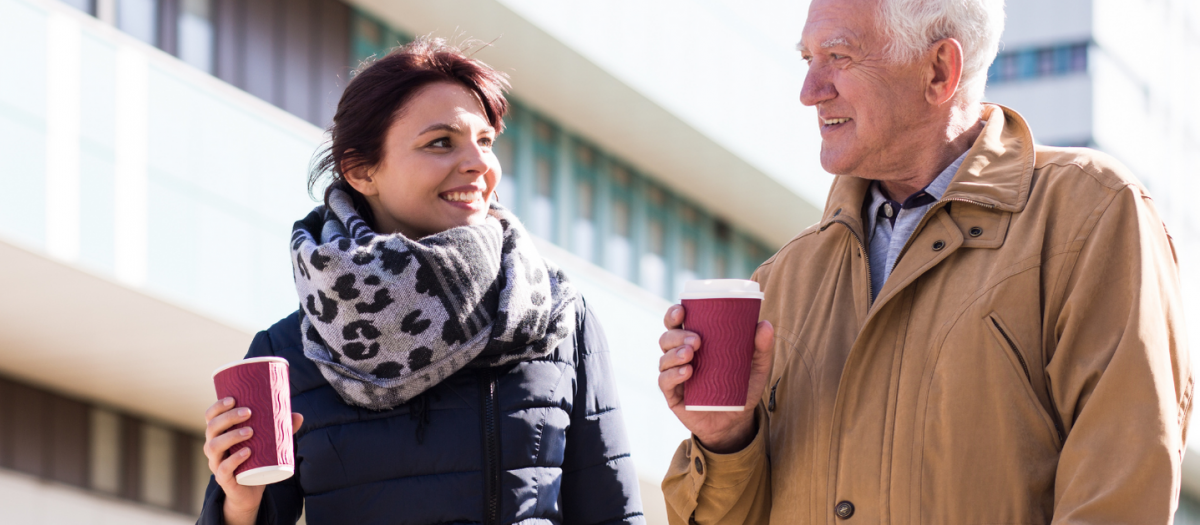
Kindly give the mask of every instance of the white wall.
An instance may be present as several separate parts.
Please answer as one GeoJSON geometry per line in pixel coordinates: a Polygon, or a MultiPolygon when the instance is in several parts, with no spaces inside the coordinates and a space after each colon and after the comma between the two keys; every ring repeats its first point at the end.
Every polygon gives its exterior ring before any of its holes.
{"type": "Polygon", "coordinates": [[[1093,81],[1085,72],[1067,76],[1042,78],[1004,83],[987,87],[985,99],[1014,109],[1026,119],[1032,130],[1036,141],[1043,144],[1085,144],[1092,138],[1093,124],[1093,81]]]}
{"type": "Polygon", "coordinates": [[[44,481],[16,472],[0,469],[0,523],[27,525],[185,525],[194,523],[194,518],[124,500],[103,496],[93,492],[66,485],[44,481]]]}

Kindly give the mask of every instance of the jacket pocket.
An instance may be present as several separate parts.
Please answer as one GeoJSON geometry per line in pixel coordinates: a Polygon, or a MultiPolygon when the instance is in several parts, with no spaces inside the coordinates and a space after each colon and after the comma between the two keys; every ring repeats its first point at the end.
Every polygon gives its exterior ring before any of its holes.
{"type": "Polygon", "coordinates": [[[1014,338],[1014,332],[1007,327],[997,312],[993,311],[986,316],[984,320],[1000,348],[1006,352],[1015,371],[1023,382],[1025,390],[1035,404],[1040,407],[1043,415],[1050,429],[1058,439],[1057,444],[1060,449],[1065,438],[1062,427],[1054,413],[1053,398],[1047,387],[1046,398],[1051,405],[1047,407],[1035,389],[1032,373],[1043,373],[1041,368],[1031,368],[1030,364],[1014,338]]]}

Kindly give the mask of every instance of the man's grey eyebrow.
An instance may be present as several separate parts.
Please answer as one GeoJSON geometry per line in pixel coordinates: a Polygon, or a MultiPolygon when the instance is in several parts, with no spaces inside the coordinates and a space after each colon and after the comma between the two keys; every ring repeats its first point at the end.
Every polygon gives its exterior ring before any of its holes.
{"type": "MultiPolygon", "coordinates": [[[[821,49],[826,49],[838,46],[850,46],[849,41],[844,37],[837,37],[826,40],[820,44],[821,49]]],[[[801,42],[797,42],[796,47],[797,51],[804,52],[808,52],[808,48],[801,42]]]]}
{"type": "Polygon", "coordinates": [[[827,40],[821,44],[821,48],[829,48],[839,46],[849,46],[848,40],[843,37],[838,37],[827,40]]]}

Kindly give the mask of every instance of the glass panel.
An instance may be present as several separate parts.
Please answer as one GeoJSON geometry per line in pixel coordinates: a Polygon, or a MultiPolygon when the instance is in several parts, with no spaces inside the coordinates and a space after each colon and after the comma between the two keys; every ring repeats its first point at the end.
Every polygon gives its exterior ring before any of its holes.
{"type": "Polygon", "coordinates": [[[1071,47],[1071,60],[1070,71],[1082,72],[1087,70],[1087,44],[1078,44],[1071,47]]]}
{"type": "Polygon", "coordinates": [[[95,14],[94,7],[94,2],[91,0],[62,0],[63,3],[89,14],[95,14]]]}
{"type": "Polygon", "coordinates": [[[1036,50],[1021,51],[1017,56],[1017,66],[1019,78],[1034,78],[1037,74],[1038,54],[1036,50]]]}
{"type": "Polygon", "coordinates": [[[111,494],[117,494],[120,489],[121,477],[120,467],[121,463],[121,428],[119,416],[115,413],[93,407],[90,416],[90,485],[92,489],[111,494]]]}
{"type": "Polygon", "coordinates": [[[547,240],[552,240],[554,236],[554,224],[555,220],[554,205],[552,198],[553,194],[553,172],[550,161],[544,158],[539,158],[536,164],[535,177],[535,194],[529,214],[529,224],[531,232],[547,240]]]}
{"type": "Polygon", "coordinates": [[[1038,51],[1038,72],[1039,76],[1049,76],[1055,74],[1054,52],[1054,48],[1046,48],[1038,51]]]}
{"type": "Polygon", "coordinates": [[[577,215],[574,222],[572,234],[572,248],[576,254],[590,261],[595,257],[595,236],[593,203],[594,199],[594,191],[592,183],[587,180],[579,180],[576,185],[577,199],[577,215]]]}
{"type": "Polygon", "coordinates": [[[666,296],[666,265],[662,255],[664,251],[664,231],[662,222],[652,219],[647,221],[646,238],[646,251],[639,262],[639,272],[641,279],[641,285],[648,290],[660,296],[666,296]]]}
{"type": "Polygon", "coordinates": [[[141,498],[144,502],[164,507],[171,507],[174,487],[174,437],[172,432],[164,428],[149,424],[143,424],[141,439],[141,498]]]}
{"type": "Polygon", "coordinates": [[[117,6],[117,25],[119,29],[148,44],[153,45],[157,44],[157,2],[153,0],[119,0],[117,6]]]}
{"type": "Polygon", "coordinates": [[[682,290],[685,282],[699,278],[696,270],[698,262],[698,254],[697,243],[693,238],[685,236],[682,240],[680,246],[680,267],[676,274],[675,280],[676,282],[675,290],[682,290]]]}
{"type": "Polygon", "coordinates": [[[622,200],[614,200],[612,208],[612,233],[606,241],[605,252],[606,256],[605,267],[615,274],[627,280],[632,279],[632,246],[630,240],[630,206],[622,200]]]}
{"type": "Polygon", "coordinates": [[[181,60],[203,71],[211,73],[213,69],[214,41],[214,32],[211,14],[211,0],[182,0],[178,24],[178,53],[181,60]]]}

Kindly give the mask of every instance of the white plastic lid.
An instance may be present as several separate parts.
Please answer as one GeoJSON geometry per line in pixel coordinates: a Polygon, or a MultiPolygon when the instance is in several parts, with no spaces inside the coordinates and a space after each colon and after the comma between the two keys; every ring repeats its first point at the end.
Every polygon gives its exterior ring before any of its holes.
{"type": "Polygon", "coordinates": [[[212,376],[215,377],[219,373],[229,368],[245,364],[260,362],[279,362],[290,366],[289,362],[284,358],[271,356],[272,357],[260,357],[244,359],[228,363],[219,367],[213,371],[212,376]]]}
{"type": "Polygon", "coordinates": [[[686,282],[680,297],[682,299],[740,298],[753,299],[764,299],[764,294],[760,289],[759,284],[751,280],[739,279],[710,279],[708,280],[694,280],[686,282]]]}

